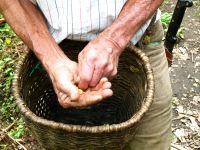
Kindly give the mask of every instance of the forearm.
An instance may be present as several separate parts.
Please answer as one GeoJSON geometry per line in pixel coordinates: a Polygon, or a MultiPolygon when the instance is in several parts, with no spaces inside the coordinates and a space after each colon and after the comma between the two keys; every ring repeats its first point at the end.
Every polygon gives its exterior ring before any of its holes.
{"type": "Polygon", "coordinates": [[[162,4],[163,0],[127,0],[118,17],[113,23],[112,25],[105,30],[102,34],[109,39],[113,40],[121,49],[125,49],[124,48],[131,39],[133,36],[140,28],[154,13],[161,4],[162,4]]]}
{"type": "Polygon", "coordinates": [[[38,9],[28,0],[0,0],[0,9],[7,21],[11,26],[18,36],[23,40],[26,45],[33,50],[36,55],[41,61],[47,70],[49,70],[50,66],[56,62],[60,58],[66,57],[65,56],[63,52],[62,52],[57,44],[49,32],[45,21],[42,15],[38,9]]]}

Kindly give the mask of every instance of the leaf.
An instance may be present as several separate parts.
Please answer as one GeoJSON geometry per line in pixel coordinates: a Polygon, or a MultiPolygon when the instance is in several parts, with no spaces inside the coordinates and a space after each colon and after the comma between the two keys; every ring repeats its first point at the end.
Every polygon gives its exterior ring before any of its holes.
{"type": "Polygon", "coordinates": [[[4,58],[5,63],[9,63],[8,62],[13,60],[11,59],[13,58],[8,57],[4,58]]]}
{"type": "Polygon", "coordinates": [[[161,22],[164,27],[167,28],[172,18],[172,13],[165,12],[165,14],[164,12],[161,16],[161,22]]]}
{"type": "Polygon", "coordinates": [[[130,66],[129,67],[130,71],[134,73],[140,72],[138,71],[140,70],[132,65],[130,66]]]}
{"type": "Polygon", "coordinates": [[[176,105],[177,106],[180,104],[179,99],[177,97],[173,97],[172,99],[172,103],[176,105]]]}
{"type": "Polygon", "coordinates": [[[194,87],[198,87],[199,86],[198,83],[193,83],[193,84],[194,87]]]}
{"type": "Polygon", "coordinates": [[[5,148],[7,147],[6,144],[1,144],[0,142],[0,148],[4,149],[5,148]]]}
{"type": "Polygon", "coordinates": [[[180,128],[181,129],[176,129],[174,132],[175,136],[182,142],[186,142],[185,135],[186,134],[184,129],[180,128]]]}
{"type": "Polygon", "coordinates": [[[10,39],[12,38],[6,38],[5,41],[6,44],[9,45],[10,45],[12,40],[10,39]]]}
{"type": "Polygon", "coordinates": [[[200,80],[196,78],[194,79],[196,83],[200,84],[200,80]]]}
{"type": "Polygon", "coordinates": [[[4,25],[0,26],[0,32],[10,32],[11,30],[10,26],[6,23],[4,25]]]}
{"type": "Polygon", "coordinates": [[[196,118],[195,118],[191,116],[189,117],[191,124],[188,126],[192,129],[191,130],[195,131],[199,130],[200,126],[199,128],[197,121],[196,123],[196,118]]]}
{"type": "Polygon", "coordinates": [[[178,30],[177,35],[176,34],[177,38],[182,39],[184,39],[184,36],[185,28],[181,26],[178,30]]]}

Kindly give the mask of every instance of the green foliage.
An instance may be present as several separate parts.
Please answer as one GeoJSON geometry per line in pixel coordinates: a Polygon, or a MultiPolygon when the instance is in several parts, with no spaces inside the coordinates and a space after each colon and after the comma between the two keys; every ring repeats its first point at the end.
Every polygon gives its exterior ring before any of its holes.
{"type": "MultiPolygon", "coordinates": [[[[17,112],[16,105],[14,102],[13,96],[11,96],[11,87],[12,83],[13,75],[15,64],[18,58],[16,54],[17,53],[15,50],[16,39],[18,39],[15,34],[7,23],[4,23],[0,24],[0,120],[7,121],[5,122],[9,122],[13,121],[13,117],[16,112],[17,112]]],[[[0,18],[2,18],[2,16],[0,13],[0,18]]]]}
{"type": "MultiPolygon", "coordinates": [[[[19,112],[16,106],[16,104],[13,97],[11,93],[11,89],[14,72],[14,70],[16,63],[20,56],[18,51],[16,50],[16,46],[19,41],[20,41],[7,23],[4,23],[0,25],[0,122],[2,122],[4,127],[8,126],[11,123],[18,118],[18,112],[19,112]]],[[[24,133],[25,128],[22,119],[19,119],[13,127],[9,132],[9,135],[13,137],[14,138],[21,138],[24,133]]],[[[0,143],[0,149],[7,149],[7,147],[4,143],[0,143]]],[[[0,18],[2,17],[0,14],[0,18]]]]}
{"type": "Polygon", "coordinates": [[[21,118],[17,123],[17,126],[14,128],[10,130],[9,135],[16,139],[17,139],[21,138],[24,134],[25,130],[25,124],[21,118]]]}
{"type": "Polygon", "coordinates": [[[15,68],[15,62],[12,57],[6,54],[5,51],[0,51],[0,59],[1,57],[0,64],[0,81],[1,79],[0,86],[0,100],[1,98],[0,105],[0,113],[4,119],[9,120],[9,121],[13,120],[12,118],[13,114],[17,112],[15,103],[14,102],[13,96],[11,96],[11,88],[13,76],[14,66],[15,68]]]}
{"type": "Polygon", "coordinates": [[[12,42],[12,38],[16,37],[15,33],[11,30],[7,23],[2,24],[4,25],[0,25],[0,50],[2,50],[8,47],[12,42]]]}
{"type": "Polygon", "coordinates": [[[0,150],[5,150],[7,148],[6,144],[0,142],[0,150]]]}
{"type": "Polygon", "coordinates": [[[161,22],[164,28],[165,33],[166,32],[170,23],[170,22],[172,18],[172,13],[164,12],[163,14],[162,12],[161,18],[161,22]]]}
{"type": "Polygon", "coordinates": [[[185,29],[182,25],[178,30],[177,35],[176,35],[179,40],[184,39],[184,35],[185,29]]]}
{"type": "MultiPolygon", "coordinates": [[[[3,49],[7,48],[8,45],[9,47],[12,42],[12,38],[15,38],[16,36],[16,34],[15,34],[7,23],[2,23],[4,24],[0,24],[0,50],[4,50],[3,49]]],[[[1,14],[0,17],[1,18],[2,18],[1,14]]]]}
{"type": "MultiPolygon", "coordinates": [[[[172,13],[164,12],[163,14],[162,12],[161,18],[161,22],[163,26],[165,34],[167,31],[172,18],[172,13]]],[[[184,33],[185,29],[182,25],[178,30],[177,35],[176,35],[178,40],[183,39],[184,39],[184,33]]]]}

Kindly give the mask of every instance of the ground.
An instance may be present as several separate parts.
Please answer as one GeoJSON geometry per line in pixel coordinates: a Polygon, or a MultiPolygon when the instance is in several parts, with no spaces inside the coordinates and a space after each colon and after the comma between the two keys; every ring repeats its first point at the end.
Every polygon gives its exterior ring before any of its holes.
{"type": "MultiPolygon", "coordinates": [[[[172,66],[170,69],[170,74],[173,91],[173,98],[172,102],[173,106],[173,124],[172,128],[173,132],[173,136],[172,149],[189,150],[195,150],[200,149],[200,105],[200,52],[199,54],[200,49],[199,44],[200,46],[200,15],[199,17],[200,4],[199,6],[200,1],[193,1],[194,3],[193,7],[187,9],[182,24],[185,30],[184,33],[184,39],[179,42],[175,47],[174,52],[174,57],[172,66]]],[[[174,0],[169,2],[164,6],[165,10],[171,11],[175,6],[174,0]]]]}
{"type": "MultiPolygon", "coordinates": [[[[172,142],[172,150],[196,150],[200,149],[200,102],[200,48],[200,0],[193,0],[194,4],[193,7],[187,9],[182,24],[182,29],[184,29],[184,38],[180,40],[174,49],[174,57],[172,66],[169,68],[172,86],[173,92],[173,98],[172,103],[173,107],[172,142]]],[[[24,137],[17,141],[20,142],[24,145],[29,149],[40,149],[32,137],[28,135],[29,136],[22,136],[24,137]]],[[[161,9],[165,12],[172,12],[175,6],[176,2],[175,0],[170,1],[165,1],[165,2],[161,9]]],[[[1,115],[0,120],[1,121],[1,115]]],[[[0,126],[1,128],[1,122],[0,126]]]]}

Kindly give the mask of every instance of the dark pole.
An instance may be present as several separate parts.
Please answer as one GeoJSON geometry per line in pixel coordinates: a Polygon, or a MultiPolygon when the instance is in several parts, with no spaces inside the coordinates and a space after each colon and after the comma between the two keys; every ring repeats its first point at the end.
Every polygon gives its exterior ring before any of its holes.
{"type": "Polygon", "coordinates": [[[178,1],[174,10],[171,21],[168,28],[166,35],[165,42],[166,53],[168,60],[170,66],[172,62],[172,52],[175,44],[177,40],[177,39],[176,35],[183,19],[185,12],[185,11],[187,7],[191,7],[193,4],[192,0],[178,0],[178,1]]]}

